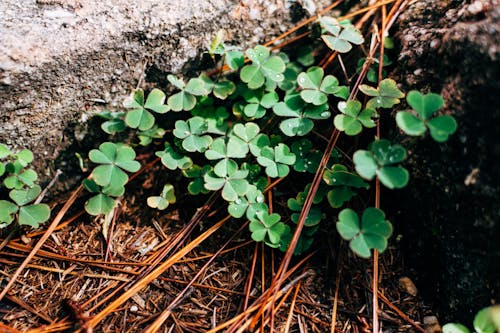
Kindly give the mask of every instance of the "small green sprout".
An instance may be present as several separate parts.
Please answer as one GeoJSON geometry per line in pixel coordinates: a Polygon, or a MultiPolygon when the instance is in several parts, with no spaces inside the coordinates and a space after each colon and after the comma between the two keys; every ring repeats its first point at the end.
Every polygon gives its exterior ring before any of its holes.
{"type": "Polygon", "coordinates": [[[186,121],[182,120],[178,120],[175,124],[175,128],[173,132],[174,136],[182,140],[182,146],[186,151],[191,152],[203,152],[209,147],[212,142],[212,138],[208,135],[202,135],[207,132],[208,128],[208,122],[204,119],[200,117],[196,116],[191,118],[186,121]]]}
{"type": "MultiPolygon", "coordinates": [[[[494,333],[499,331],[500,327],[498,322],[500,318],[495,317],[496,311],[500,311],[500,306],[492,306],[484,308],[477,312],[476,316],[474,317],[473,324],[475,333],[494,333]]],[[[466,326],[458,323],[449,323],[443,326],[443,333],[472,333],[466,326]]]]}
{"type": "Polygon", "coordinates": [[[360,224],[358,214],[351,209],[345,209],[340,212],[338,216],[338,221],[336,225],[338,231],[342,238],[350,242],[350,246],[351,250],[361,257],[368,258],[371,256],[371,249],[376,249],[382,253],[387,247],[387,241],[392,233],[392,226],[390,222],[385,219],[385,215],[383,211],[377,208],[369,207],[363,213],[360,224]]]}
{"type": "Polygon", "coordinates": [[[396,114],[396,121],[399,128],[409,135],[414,136],[419,136],[424,134],[429,127],[431,137],[438,142],[443,142],[447,140],[449,136],[455,132],[457,128],[457,124],[454,118],[449,115],[445,115],[439,116],[429,119],[433,114],[443,107],[444,101],[442,97],[438,94],[430,93],[424,95],[419,92],[414,90],[409,92],[407,96],[407,101],[415,113],[405,111],[401,111],[396,114]]]}

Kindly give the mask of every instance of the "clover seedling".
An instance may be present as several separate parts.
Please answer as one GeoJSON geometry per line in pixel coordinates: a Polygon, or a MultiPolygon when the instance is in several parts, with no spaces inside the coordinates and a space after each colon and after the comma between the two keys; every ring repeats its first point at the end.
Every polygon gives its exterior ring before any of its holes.
{"type": "Polygon", "coordinates": [[[299,94],[294,93],[286,96],[284,101],[277,104],[273,107],[273,110],[276,115],[283,117],[290,117],[280,122],[280,128],[283,133],[288,136],[303,136],[309,133],[314,127],[313,119],[325,119],[329,118],[331,114],[328,110],[328,106],[326,103],[318,106],[310,105],[306,105],[299,94]]]}
{"type": "Polygon", "coordinates": [[[257,89],[263,86],[266,81],[267,80],[278,83],[284,80],[284,75],[283,75],[286,66],[283,60],[278,56],[270,56],[270,50],[266,47],[259,45],[252,49],[248,49],[246,53],[248,57],[252,62],[252,64],[243,67],[240,72],[240,77],[243,82],[247,83],[249,89],[257,89]]]}
{"type": "Polygon", "coordinates": [[[122,144],[116,144],[109,142],[105,142],[99,146],[99,149],[90,150],[89,157],[92,162],[99,164],[92,172],[91,176],[96,184],[104,187],[109,186],[115,187],[122,186],[128,181],[128,176],[125,171],[132,172],[137,172],[140,168],[140,163],[134,160],[136,155],[134,149],[122,144]]]}
{"type": "Polygon", "coordinates": [[[361,257],[368,258],[371,256],[371,249],[376,249],[381,253],[387,248],[387,241],[392,233],[392,226],[390,222],[385,219],[385,215],[383,211],[377,208],[369,207],[363,213],[360,225],[358,214],[351,209],[345,209],[340,212],[338,216],[338,221],[336,225],[338,231],[342,238],[350,242],[350,246],[351,250],[361,257]]]}
{"type": "MultiPolygon", "coordinates": [[[[160,89],[153,89],[148,96],[144,103],[144,91],[141,89],[137,89],[124,103],[124,107],[131,109],[125,116],[125,123],[132,128],[137,128],[142,131],[152,128],[155,122],[155,119],[152,113],[147,110],[149,110],[160,114],[168,112],[171,109],[166,105],[164,105],[165,95],[160,89]]],[[[116,125],[121,126],[115,123],[115,128],[111,128],[112,130],[116,130],[116,125]]]]}
{"type": "Polygon", "coordinates": [[[307,72],[303,72],[298,75],[297,81],[302,90],[299,94],[305,102],[314,104],[315,105],[320,105],[324,104],[328,101],[327,94],[331,94],[337,97],[345,99],[348,97],[349,92],[347,86],[339,86],[339,81],[332,75],[328,75],[324,78],[324,70],[320,67],[315,66],[309,68],[307,72]]]}
{"type": "Polygon", "coordinates": [[[193,152],[203,152],[209,147],[212,142],[212,138],[207,135],[202,135],[207,132],[208,128],[208,124],[206,120],[200,117],[196,116],[191,118],[186,121],[182,120],[178,120],[175,124],[175,128],[173,132],[174,136],[182,140],[182,146],[186,151],[193,152]]]}
{"type": "Polygon", "coordinates": [[[383,139],[381,140],[377,140],[370,144],[369,150],[359,150],[354,153],[353,159],[356,170],[361,177],[371,180],[376,174],[382,184],[391,189],[405,187],[409,180],[409,174],[406,169],[396,164],[406,159],[406,151],[401,145],[391,145],[390,141],[383,139]]]}
{"type": "Polygon", "coordinates": [[[268,176],[273,178],[280,177],[285,177],[289,172],[289,165],[293,165],[296,159],[295,155],[291,152],[289,147],[281,142],[275,148],[265,147],[260,151],[260,156],[257,157],[257,162],[261,165],[266,168],[265,171],[268,176]]]}
{"type": "Polygon", "coordinates": [[[166,209],[169,205],[175,203],[176,199],[173,185],[169,184],[165,184],[163,189],[160,195],[158,196],[152,196],[148,197],[147,202],[148,206],[161,210],[162,210],[166,209]]]}
{"type": "Polygon", "coordinates": [[[183,170],[189,168],[193,165],[191,158],[180,153],[175,150],[174,147],[167,142],[165,142],[165,150],[156,152],[156,156],[160,157],[162,164],[171,170],[179,169],[183,170]]]}
{"type": "Polygon", "coordinates": [[[335,164],[330,169],[326,169],[323,175],[323,179],[326,184],[334,188],[328,192],[327,197],[330,204],[333,208],[340,208],[343,204],[351,199],[351,198],[357,194],[350,188],[369,188],[368,184],[364,182],[362,178],[355,174],[348,172],[347,167],[339,164],[335,164]]]}
{"type": "Polygon", "coordinates": [[[413,136],[423,135],[429,127],[431,137],[438,142],[443,142],[447,140],[449,136],[455,132],[457,128],[457,124],[454,118],[449,115],[445,115],[439,116],[429,119],[433,114],[443,107],[444,101],[442,97],[438,94],[430,93],[423,95],[417,91],[410,91],[407,96],[407,101],[415,113],[405,111],[401,111],[396,114],[396,121],[398,126],[407,134],[413,136]]]}
{"type": "Polygon", "coordinates": [[[280,222],[280,216],[274,213],[270,214],[264,211],[256,213],[257,218],[251,221],[249,227],[250,231],[252,232],[251,236],[255,241],[259,242],[263,241],[267,244],[273,247],[278,247],[280,240],[281,236],[286,232],[288,227],[282,222],[280,222]]]}
{"type": "Polygon", "coordinates": [[[400,103],[400,98],[404,98],[404,94],[398,88],[395,81],[391,79],[383,79],[379,84],[378,89],[367,85],[360,85],[359,89],[365,94],[373,97],[367,102],[366,107],[367,109],[392,108],[396,104],[400,103]]]}
{"type": "Polygon", "coordinates": [[[334,124],[336,128],[340,131],[345,131],[346,135],[353,136],[359,134],[362,130],[363,126],[367,128],[372,128],[376,126],[376,124],[372,118],[376,117],[378,116],[375,110],[371,109],[366,109],[361,112],[361,103],[356,100],[350,100],[346,102],[342,101],[338,103],[338,109],[343,114],[336,115],[334,119],[334,124]]]}
{"type": "Polygon", "coordinates": [[[352,48],[352,44],[359,45],[363,43],[364,39],[360,31],[356,29],[353,25],[349,24],[341,24],[334,18],[325,16],[320,18],[319,21],[322,27],[326,30],[327,34],[321,36],[323,40],[330,49],[343,53],[349,52],[352,48]]]}
{"type": "Polygon", "coordinates": [[[204,175],[205,187],[206,189],[214,191],[222,189],[222,197],[227,201],[234,201],[247,193],[249,185],[246,179],[248,172],[247,170],[238,170],[238,165],[233,160],[229,160],[224,165],[207,173],[204,175]]]}

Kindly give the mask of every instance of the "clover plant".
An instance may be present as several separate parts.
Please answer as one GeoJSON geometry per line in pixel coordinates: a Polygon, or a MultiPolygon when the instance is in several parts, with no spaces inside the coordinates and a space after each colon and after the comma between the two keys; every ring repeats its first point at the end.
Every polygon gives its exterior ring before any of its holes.
{"type": "MultiPolygon", "coordinates": [[[[494,333],[500,331],[500,308],[498,305],[484,308],[477,312],[474,318],[473,322],[474,332],[479,333],[494,333]]],[[[444,325],[442,329],[443,333],[471,333],[471,331],[465,326],[459,323],[449,323],[444,325]]]]}
{"type": "MultiPolygon", "coordinates": [[[[321,35],[311,34],[312,42],[299,47],[293,54],[274,52],[268,47],[258,45],[243,52],[226,43],[224,33],[220,31],[210,45],[208,52],[218,70],[216,75],[201,74],[184,80],[170,74],[167,78],[174,91],[169,97],[159,89],[152,89],[147,96],[139,89],[133,92],[124,105],[127,110],[105,111],[99,114],[105,121],[101,128],[110,135],[126,131],[129,143],[105,143],[90,152],[89,160],[96,165],[83,185],[94,195],[86,202],[86,210],[92,215],[107,214],[115,207],[116,199],[124,194],[129,173],[139,169],[134,146],[155,146],[155,153],[168,173],[175,173],[188,179],[187,192],[192,195],[200,195],[219,190],[232,218],[248,218],[251,237],[255,240],[285,251],[290,243],[311,187],[311,180],[322,160],[325,147],[324,139],[329,136],[333,128],[349,136],[358,136],[363,132],[373,135],[381,109],[394,108],[405,95],[391,78],[384,78],[374,87],[364,84],[357,86],[343,76],[338,78],[316,64],[315,39],[325,41],[327,48],[343,54],[364,43],[363,35],[348,21],[339,21],[332,17],[323,16],[318,19],[321,35]],[[268,188],[274,178],[288,178],[277,188],[268,188]],[[366,102],[357,96],[358,89],[368,97],[366,102]],[[268,198],[265,191],[274,191],[268,198]]],[[[354,150],[352,161],[341,149],[335,149],[324,163],[326,167],[301,230],[295,254],[304,253],[314,244],[314,236],[324,222],[330,222],[338,209],[347,207],[338,214],[337,229],[341,236],[349,241],[351,249],[360,256],[369,257],[372,249],[384,251],[393,228],[380,208],[366,208],[360,220],[354,209],[370,194],[368,181],[376,177],[388,188],[395,189],[407,186],[410,174],[401,164],[407,157],[406,151],[400,144],[377,139],[365,149],[354,150]],[[353,200],[357,196],[363,200],[353,200]]],[[[449,115],[432,117],[444,104],[435,94],[422,95],[417,92],[409,92],[407,102],[414,110],[398,112],[396,120],[401,129],[410,135],[423,135],[428,128],[434,140],[443,141],[456,130],[456,124],[449,115]]],[[[161,211],[176,203],[174,184],[162,184],[161,194],[149,196],[146,204],[161,211]]],[[[20,165],[10,167],[8,188],[33,186],[36,177],[20,165]]],[[[368,69],[368,82],[378,82],[378,66],[368,69]]],[[[19,208],[5,204],[4,215],[13,216],[19,208]]],[[[384,65],[389,65],[388,57],[384,55],[384,65]]],[[[20,158],[24,162],[30,159],[28,155],[20,158]]]]}
{"type": "Polygon", "coordinates": [[[457,124],[454,118],[449,115],[442,115],[429,119],[431,116],[444,106],[444,100],[440,95],[432,93],[424,95],[417,91],[410,91],[407,96],[407,102],[412,108],[414,112],[406,111],[401,111],[396,114],[396,121],[399,128],[409,135],[414,136],[419,136],[424,134],[428,128],[433,139],[438,142],[443,142],[447,140],[449,136],[455,132],[457,128],[457,124]]]}
{"type": "Polygon", "coordinates": [[[5,144],[0,144],[0,188],[5,187],[8,191],[8,196],[0,200],[0,228],[6,227],[15,221],[20,225],[27,225],[36,228],[41,224],[49,219],[50,215],[50,209],[48,205],[35,202],[42,191],[41,187],[35,183],[38,178],[36,171],[27,168],[33,161],[34,157],[31,151],[26,149],[16,152],[12,152],[5,144]]]}

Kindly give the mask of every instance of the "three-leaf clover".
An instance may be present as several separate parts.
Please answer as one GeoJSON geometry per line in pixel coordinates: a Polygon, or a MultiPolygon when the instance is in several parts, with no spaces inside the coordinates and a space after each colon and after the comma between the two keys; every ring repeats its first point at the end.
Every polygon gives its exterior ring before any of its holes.
{"type": "MultiPolygon", "coordinates": [[[[298,223],[298,222],[305,200],[310,189],[310,185],[308,185],[304,191],[297,194],[296,198],[291,198],[287,200],[287,205],[290,210],[296,212],[291,215],[291,219],[294,223],[298,223]]],[[[304,222],[304,226],[310,227],[318,225],[321,221],[323,216],[321,209],[317,206],[312,206],[304,222]]],[[[321,202],[322,196],[317,194],[314,199],[316,199],[316,203],[321,202]]]]}
{"type": "Polygon", "coordinates": [[[246,53],[248,57],[253,63],[243,67],[240,72],[240,77],[243,82],[247,83],[249,89],[257,89],[263,86],[266,80],[272,81],[277,83],[283,81],[285,68],[286,66],[283,60],[278,56],[270,56],[270,51],[267,47],[259,45],[252,49],[248,49],[246,53]]]}
{"type": "Polygon", "coordinates": [[[96,184],[104,187],[109,186],[123,186],[128,180],[128,176],[125,171],[132,172],[137,172],[140,168],[140,163],[134,160],[136,155],[134,150],[132,148],[122,144],[116,144],[109,142],[105,142],[99,146],[99,149],[90,150],[89,157],[91,161],[100,165],[93,170],[91,175],[96,184]]]}
{"type": "Polygon", "coordinates": [[[401,98],[405,96],[398,88],[395,81],[391,79],[383,79],[379,84],[378,89],[367,85],[360,85],[359,89],[365,94],[373,97],[367,102],[366,107],[367,109],[390,108],[399,103],[401,98]]]}
{"type": "Polygon", "coordinates": [[[9,189],[20,189],[26,186],[30,187],[34,186],[35,182],[38,178],[37,174],[34,170],[30,169],[25,169],[19,160],[15,160],[17,161],[7,163],[5,167],[5,172],[11,175],[6,177],[3,181],[4,185],[9,189]]]}
{"type": "Polygon", "coordinates": [[[358,215],[353,209],[345,209],[340,212],[338,216],[338,221],[336,225],[338,231],[342,238],[349,241],[351,250],[361,257],[368,258],[371,256],[371,249],[376,249],[382,253],[387,247],[387,241],[392,233],[392,226],[390,222],[385,219],[385,215],[383,211],[377,208],[369,207],[364,210],[360,224],[358,215]]]}
{"type": "Polygon", "coordinates": [[[279,99],[278,95],[275,91],[267,92],[260,90],[252,91],[254,90],[248,90],[243,93],[243,96],[248,104],[244,105],[243,112],[246,117],[253,118],[262,118],[265,114],[267,109],[271,108],[277,103],[279,99]]]}
{"type": "Polygon", "coordinates": [[[182,170],[191,167],[193,163],[190,157],[182,154],[176,151],[173,146],[169,143],[165,141],[165,150],[156,152],[156,156],[160,157],[162,164],[172,171],[178,168],[182,170]]]}
{"type": "Polygon", "coordinates": [[[123,186],[114,186],[101,187],[92,179],[86,179],[82,182],[86,190],[92,193],[97,193],[92,197],[86,201],[85,205],[85,209],[89,215],[97,216],[103,214],[107,214],[112,211],[116,204],[114,197],[122,196],[125,190],[123,186]]]}
{"type": "Polygon", "coordinates": [[[256,214],[261,211],[268,211],[268,207],[264,202],[264,196],[260,190],[254,185],[249,185],[247,193],[243,196],[239,197],[234,201],[229,203],[228,207],[228,211],[230,215],[236,218],[241,218],[246,212],[246,217],[250,220],[256,218],[256,214]]]}
{"type": "Polygon", "coordinates": [[[176,199],[173,185],[169,184],[165,184],[162,191],[159,196],[152,196],[148,197],[147,202],[148,206],[162,210],[166,209],[169,205],[175,203],[176,199]]]}
{"type": "Polygon", "coordinates": [[[281,120],[279,127],[284,134],[288,136],[303,136],[310,132],[313,129],[314,125],[313,119],[325,119],[329,118],[331,114],[328,110],[328,106],[326,103],[317,106],[304,103],[302,96],[296,93],[293,93],[286,96],[284,101],[277,104],[273,108],[273,110],[276,115],[283,117],[291,117],[282,121],[281,120]]]}
{"type": "Polygon", "coordinates": [[[346,102],[342,101],[338,103],[338,108],[341,113],[335,116],[334,120],[334,124],[336,128],[340,131],[345,131],[346,134],[352,136],[359,134],[362,130],[362,127],[371,128],[376,126],[376,124],[372,118],[377,116],[377,112],[373,109],[366,109],[361,112],[361,103],[356,100],[350,100],[346,102]]]}
{"type": "Polygon", "coordinates": [[[220,167],[209,172],[204,175],[205,187],[206,189],[214,191],[222,189],[222,197],[227,201],[234,201],[238,199],[238,197],[245,195],[248,190],[249,184],[246,178],[248,174],[248,170],[238,170],[238,166],[236,162],[228,160],[224,167],[220,167]]]}
{"type": "Polygon", "coordinates": [[[352,24],[341,24],[334,18],[325,16],[320,18],[319,21],[322,27],[326,30],[327,34],[324,34],[321,36],[323,40],[330,49],[343,53],[349,52],[352,48],[352,44],[359,45],[363,43],[364,39],[362,35],[359,30],[355,28],[352,24]]]}
{"type": "Polygon", "coordinates": [[[293,166],[294,170],[300,172],[306,172],[315,173],[322,157],[322,154],[319,150],[313,149],[313,145],[311,141],[304,138],[293,142],[291,146],[291,151],[296,155],[296,160],[293,166]]]}
{"type": "Polygon", "coordinates": [[[208,124],[206,120],[200,117],[196,116],[186,120],[188,121],[180,120],[176,121],[175,128],[173,132],[174,136],[182,140],[182,146],[186,151],[193,152],[203,152],[209,147],[212,142],[212,138],[207,135],[202,135],[207,132],[208,128],[208,124]]]}
{"type": "MultiPolygon", "coordinates": [[[[266,139],[259,135],[260,129],[258,125],[251,122],[249,122],[244,124],[238,123],[233,126],[232,131],[229,135],[228,148],[228,154],[233,157],[238,158],[243,158],[247,155],[249,150],[254,146],[253,150],[259,150],[260,153],[260,148],[255,148],[258,146],[264,146],[258,142],[266,139]]],[[[267,141],[264,143],[268,143],[267,141]]]]}
{"type": "Polygon", "coordinates": [[[424,95],[419,92],[414,90],[409,92],[406,99],[409,105],[411,106],[415,113],[405,111],[401,111],[396,114],[396,121],[398,126],[407,134],[413,136],[423,135],[429,127],[431,137],[438,142],[443,142],[447,140],[449,136],[455,132],[457,128],[456,120],[451,115],[445,115],[439,116],[429,119],[433,114],[443,107],[444,101],[442,97],[438,94],[430,93],[424,95]]]}
{"type": "Polygon", "coordinates": [[[282,222],[280,222],[280,215],[276,214],[277,213],[270,214],[266,211],[261,211],[256,214],[256,219],[253,219],[250,223],[249,228],[252,233],[251,238],[258,242],[265,241],[268,245],[276,247],[279,246],[280,239],[283,234],[287,231],[287,226],[282,222]]]}
{"type": "Polygon", "coordinates": [[[170,96],[167,101],[168,106],[174,111],[178,112],[183,110],[188,111],[194,108],[196,104],[196,96],[204,96],[209,94],[213,88],[213,82],[205,75],[195,78],[190,79],[187,84],[182,80],[170,74],[166,77],[174,86],[180,90],[180,92],[170,96]]]}
{"type": "Polygon", "coordinates": [[[18,221],[19,225],[28,225],[34,228],[36,228],[42,223],[48,220],[50,216],[50,209],[48,205],[44,204],[29,204],[37,198],[41,192],[40,186],[34,185],[33,187],[26,189],[12,189],[9,193],[9,197],[15,203],[5,200],[0,200],[0,227],[4,227],[9,224],[14,220],[14,216],[17,212],[18,221]]]}
{"type": "MultiPolygon", "coordinates": [[[[149,110],[160,114],[168,112],[170,110],[169,106],[164,104],[166,95],[159,89],[153,89],[149,94],[145,102],[144,101],[144,91],[141,89],[137,89],[129,98],[125,100],[124,105],[127,108],[132,109],[125,115],[125,123],[132,128],[137,128],[142,131],[150,129],[155,124],[155,119],[152,113],[147,110],[149,110]]],[[[115,131],[117,130],[116,125],[120,130],[120,125],[114,122],[115,128],[108,128],[108,130],[115,131]]]]}
{"type": "Polygon", "coordinates": [[[204,176],[213,169],[208,165],[201,167],[197,165],[194,165],[189,168],[182,170],[183,175],[188,178],[194,179],[188,184],[188,192],[193,195],[197,195],[201,193],[205,194],[210,191],[204,186],[204,176]]]}
{"type": "Polygon", "coordinates": [[[335,76],[331,75],[324,76],[324,71],[321,67],[313,66],[308,69],[307,72],[303,72],[298,75],[297,81],[302,90],[299,94],[305,102],[320,105],[324,104],[328,101],[327,94],[332,94],[337,97],[345,99],[348,97],[348,88],[345,86],[339,86],[339,81],[335,76]]]}
{"type": "Polygon", "coordinates": [[[206,133],[211,133],[215,134],[224,135],[226,132],[228,125],[227,119],[229,116],[229,114],[225,107],[218,107],[216,108],[212,105],[213,101],[204,103],[199,103],[195,108],[191,110],[191,115],[201,117],[205,119],[207,123],[206,133]]]}
{"type": "Polygon", "coordinates": [[[262,148],[260,152],[260,156],[257,157],[257,162],[264,167],[265,167],[265,171],[268,176],[273,178],[280,177],[285,177],[289,172],[289,165],[293,165],[296,159],[295,154],[292,153],[287,145],[281,143],[273,148],[267,147],[262,148]]]}
{"type": "Polygon", "coordinates": [[[400,145],[391,145],[390,141],[383,139],[377,140],[370,144],[369,150],[359,150],[354,153],[353,159],[357,173],[363,178],[371,180],[376,174],[382,184],[391,189],[405,187],[409,180],[409,174],[406,169],[396,164],[406,159],[406,150],[400,145]]]}
{"type": "Polygon", "coordinates": [[[327,197],[330,204],[333,208],[340,208],[343,204],[351,199],[356,193],[350,189],[353,188],[363,188],[367,189],[369,186],[362,178],[355,174],[348,171],[347,167],[340,164],[335,164],[330,169],[326,169],[323,175],[323,179],[326,184],[334,188],[328,192],[327,197]]]}

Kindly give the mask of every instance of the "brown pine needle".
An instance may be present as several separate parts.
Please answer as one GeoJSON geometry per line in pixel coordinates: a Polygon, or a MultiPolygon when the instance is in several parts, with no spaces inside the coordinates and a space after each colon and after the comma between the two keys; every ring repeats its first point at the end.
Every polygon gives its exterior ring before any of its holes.
{"type": "Polygon", "coordinates": [[[83,188],[81,184],[72,194],[65,204],[56,216],[43,235],[28,255],[15,272],[10,279],[7,285],[0,294],[0,301],[5,296],[23,270],[35,255],[57,226],[78,196],[83,188]]]}

